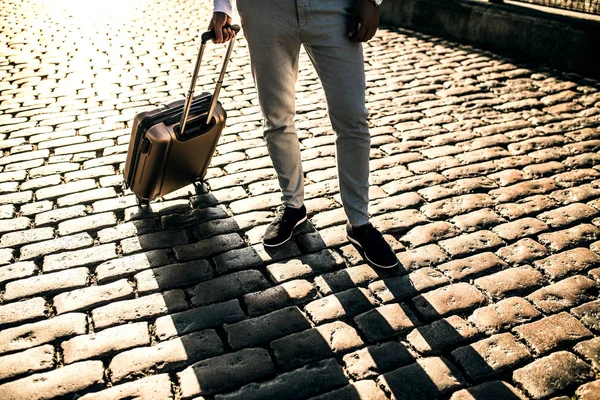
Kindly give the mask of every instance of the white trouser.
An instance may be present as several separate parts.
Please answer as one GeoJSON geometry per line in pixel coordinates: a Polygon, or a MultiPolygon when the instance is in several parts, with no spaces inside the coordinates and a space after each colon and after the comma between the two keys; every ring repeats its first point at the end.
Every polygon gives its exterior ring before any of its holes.
{"type": "Polygon", "coordinates": [[[295,84],[297,79],[300,49],[303,45],[313,64],[321,81],[326,97],[330,120],[336,135],[336,155],[342,202],[349,221],[352,225],[368,224],[368,207],[370,138],[367,121],[368,114],[365,104],[365,80],[362,44],[349,41],[347,34],[356,0],[237,0],[237,6],[249,47],[252,71],[258,93],[259,102],[264,118],[264,135],[269,153],[277,174],[282,193],[283,205],[300,208],[304,200],[304,181],[299,144],[294,123],[295,107],[295,84]]]}

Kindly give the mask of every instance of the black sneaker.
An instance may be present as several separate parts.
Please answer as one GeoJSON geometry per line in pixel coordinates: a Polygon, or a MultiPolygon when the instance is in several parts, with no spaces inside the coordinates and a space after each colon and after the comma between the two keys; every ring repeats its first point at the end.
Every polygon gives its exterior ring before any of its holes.
{"type": "Polygon", "coordinates": [[[306,209],[304,205],[299,209],[295,209],[290,207],[286,207],[282,205],[277,211],[278,215],[272,223],[268,227],[263,238],[263,244],[267,247],[275,247],[283,244],[291,239],[294,229],[308,219],[307,218],[306,209]]]}
{"type": "Polygon", "coordinates": [[[380,232],[370,224],[363,225],[359,227],[353,228],[348,222],[346,226],[348,239],[362,250],[368,262],[380,268],[395,268],[398,264],[398,260],[390,245],[385,240],[380,232]]]}

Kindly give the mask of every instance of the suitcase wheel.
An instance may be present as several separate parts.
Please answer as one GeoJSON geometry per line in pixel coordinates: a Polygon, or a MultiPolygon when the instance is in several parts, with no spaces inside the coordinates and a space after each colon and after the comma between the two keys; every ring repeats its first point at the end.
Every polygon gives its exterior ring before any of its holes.
{"type": "Polygon", "coordinates": [[[138,204],[142,207],[148,207],[149,205],[149,200],[143,199],[136,195],[136,197],[138,204]]]}

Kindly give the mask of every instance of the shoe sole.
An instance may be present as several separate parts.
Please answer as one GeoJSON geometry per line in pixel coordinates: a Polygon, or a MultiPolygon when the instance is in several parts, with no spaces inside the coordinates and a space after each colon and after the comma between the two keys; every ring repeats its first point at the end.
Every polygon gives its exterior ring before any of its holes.
{"type": "Polygon", "coordinates": [[[367,261],[377,267],[384,269],[389,269],[394,268],[399,265],[397,260],[395,264],[394,264],[390,266],[386,266],[380,265],[374,262],[370,259],[369,258],[363,248],[357,240],[353,238],[349,235],[347,235],[348,240],[359,248],[362,252],[367,261]]]}
{"type": "Polygon", "coordinates": [[[284,244],[290,240],[293,236],[293,233],[296,227],[297,227],[308,219],[306,215],[304,218],[297,222],[292,231],[290,234],[290,236],[283,241],[279,243],[273,244],[266,244],[263,240],[263,246],[268,247],[277,247],[284,244]]]}

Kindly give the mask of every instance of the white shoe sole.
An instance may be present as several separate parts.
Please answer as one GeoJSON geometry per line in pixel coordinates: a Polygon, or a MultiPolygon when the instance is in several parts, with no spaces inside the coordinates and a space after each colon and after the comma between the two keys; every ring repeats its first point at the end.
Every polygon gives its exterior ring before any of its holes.
{"type": "Polygon", "coordinates": [[[360,248],[363,252],[364,256],[367,260],[370,263],[377,267],[384,269],[389,269],[394,268],[399,265],[398,264],[398,260],[394,265],[388,266],[383,266],[378,264],[374,262],[370,259],[369,258],[363,248],[357,240],[352,238],[350,235],[347,235],[348,240],[360,248]]]}
{"type": "Polygon", "coordinates": [[[275,244],[267,244],[263,242],[263,246],[268,247],[277,247],[282,245],[289,241],[292,237],[295,229],[297,227],[308,219],[306,215],[305,217],[297,222],[292,230],[293,231],[289,234],[291,235],[283,241],[279,243],[275,244]]]}

